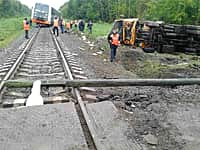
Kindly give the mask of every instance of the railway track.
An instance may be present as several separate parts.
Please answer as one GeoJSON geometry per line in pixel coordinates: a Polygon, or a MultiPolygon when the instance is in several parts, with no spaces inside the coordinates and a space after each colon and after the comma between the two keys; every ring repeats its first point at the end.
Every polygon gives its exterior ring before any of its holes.
{"type": "MultiPolygon", "coordinates": [[[[43,28],[36,31],[29,41],[25,42],[21,47],[20,51],[16,51],[11,57],[8,62],[0,66],[0,70],[2,79],[0,84],[1,96],[1,108],[16,107],[23,106],[26,104],[26,100],[31,92],[31,88],[9,88],[5,87],[5,81],[10,79],[17,80],[35,81],[36,80],[64,80],[66,79],[73,80],[74,78],[79,79],[88,79],[83,75],[84,73],[76,61],[73,56],[70,52],[63,51],[59,43],[56,38],[48,28],[43,28]]],[[[41,95],[43,98],[45,104],[73,102],[77,103],[76,107],[85,137],[89,149],[97,149],[96,145],[97,146],[102,147],[99,143],[95,136],[95,132],[91,124],[82,99],[79,89],[73,88],[69,88],[61,86],[53,87],[47,86],[41,88],[41,95]]],[[[82,88],[83,91],[92,89],[86,88],[82,88]]]]}
{"type": "MultiPolygon", "coordinates": [[[[1,77],[0,90],[1,94],[0,113],[0,144],[4,147],[1,149],[29,149],[36,145],[26,145],[26,139],[30,139],[39,145],[47,145],[51,143],[51,146],[45,149],[64,149],[80,142],[79,149],[96,149],[98,150],[115,149],[119,150],[124,149],[144,150],[143,146],[135,138],[134,134],[132,139],[128,139],[126,135],[128,128],[128,124],[121,120],[113,103],[108,101],[100,103],[92,103],[96,100],[88,101],[92,96],[87,95],[97,92],[92,88],[88,88],[82,87],[104,87],[127,86],[166,86],[191,85],[200,83],[199,79],[150,79],[132,79],[88,80],[76,59],[77,54],[66,46],[62,37],[55,37],[48,28],[42,28],[34,33],[33,37],[29,40],[24,42],[22,46],[15,52],[10,57],[7,62],[0,66],[1,77]],[[22,85],[31,81],[42,80],[41,94],[44,101],[44,105],[37,107],[24,107],[26,100],[30,94],[32,85],[22,85]],[[8,80],[18,81],[21,85],[17,87],[7,86],[8,80]],[[12,141],[18,141],[15,143],[8,143],[8,138],[12,141]],[[34,140],[30,137],[34,135],[34,140]],[[47,104],[56,104],[54,105],[46,105],[47,104]],[[49,82],[45,83],[47,79],[49,82]],[[62,145],[60,147],[56,145],[62,145]]],[[[148,95],[138,95],[143,105],[142,97],[149,103],[148,95]]],[[[137,94],[131,99],[138,108],[140,103],[134,101],[138,97],[137,94]]],[[[119,100],[119,101],[120,96],[113,97],[119,100]]],[[[76,146],[71,149],[78,149],[76,146]]]]}

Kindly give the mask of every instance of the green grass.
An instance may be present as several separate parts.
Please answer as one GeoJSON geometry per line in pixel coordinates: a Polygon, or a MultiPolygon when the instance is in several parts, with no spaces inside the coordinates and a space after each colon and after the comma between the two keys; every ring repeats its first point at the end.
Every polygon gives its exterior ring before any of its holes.
{"type": "Polygon", "coordinates": [[[93,26],[92,30],[92,34],[89,34],[89,32],[87,28],[87,22],[85,25],[85,29],[84,34],[85,32],[86,36],[93,40],[97,39],[98,37],[107,36],[110,31],[111,31],[112,25],[113,24],[103,23],[94,23],[93,26]]]}
{"type": "Polygon", "coordinates": [[[8,44],[12,41],[23,32],[23,18],[21,17],[17,18],[1,18],[0,21],[0,48],[2,48],[8,46],[8,44]]]}
{"type": "Polygon", "coordinates": [[[92,38],[95,38],[103,36],[107,36],[110,31],[111,31],[112,25],[113,24],[103,23],[96,23],[93,25],[93,29],[92,34],[88,35],[92,38]]]}

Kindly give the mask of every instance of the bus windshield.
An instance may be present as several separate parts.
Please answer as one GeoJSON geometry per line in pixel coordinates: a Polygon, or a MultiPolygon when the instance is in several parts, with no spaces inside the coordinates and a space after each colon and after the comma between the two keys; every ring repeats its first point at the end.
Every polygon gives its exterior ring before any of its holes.
{"type": "Polygon", "coordinates": [[[48,18],[49,6],[44,4],[36,3],[34,11],[34,17],[37,17],[47,19],[48,18]]]}

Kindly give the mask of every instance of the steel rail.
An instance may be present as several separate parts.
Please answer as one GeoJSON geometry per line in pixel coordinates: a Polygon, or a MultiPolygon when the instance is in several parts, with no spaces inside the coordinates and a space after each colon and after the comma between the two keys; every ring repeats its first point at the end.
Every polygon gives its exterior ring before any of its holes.
{"type": "Polygon", "coordinates": [[[8,72],[4,77],[0,83],[0,92],[2,95],[2,92],[5,86],[5,82],[10,78],[11,78],[12,74],[13,76],[19,66],[22,62],[24,58],[25,54],[30,48],[32,46],[33,42],[39,31],[39,29],[31,38],[28,42],[26,46],[23,51],[22,51],[20,55],[12,66],[9,70],[8,72]]]}
{"type": "MultiPolygon", "coordinates": [[[[95,131],[94,127],[93,127],[90,119],[85,106],[81,97],[79,90],[77,88],[73,88],[73,93],[77,100],[85,120],[89,129],[90,133],[91,136],[97,150],[106,150],[103,144],[102,145],[97,137],[96,131],[95,131]]],[[[62,51],[58,41],[57,40],[55,36],[52,36],[58,50],[62,59],[64,66],[64,70],[65,70],[67,74],[69,79],[72,80],[74,80],[72,73],[70,70],[69,64],[68,63],[65,58],[63,51],[62,51]]]]}

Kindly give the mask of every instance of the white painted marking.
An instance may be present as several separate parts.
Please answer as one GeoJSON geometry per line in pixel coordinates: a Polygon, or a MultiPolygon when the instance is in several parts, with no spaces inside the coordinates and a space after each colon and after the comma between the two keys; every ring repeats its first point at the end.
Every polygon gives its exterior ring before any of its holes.
{"type": "Polygon", "coordinates": [[[31,96],[30,94],[26,102],[26,106],[32,106],[39,105],[43,105],[44,103],[42,96],[40,94],[41,88],[40,90],[41,86],[41,82],[42,81],[38,80],[34,82],[33,85],[31,93],[31,96]]]}

